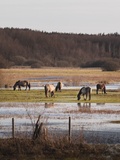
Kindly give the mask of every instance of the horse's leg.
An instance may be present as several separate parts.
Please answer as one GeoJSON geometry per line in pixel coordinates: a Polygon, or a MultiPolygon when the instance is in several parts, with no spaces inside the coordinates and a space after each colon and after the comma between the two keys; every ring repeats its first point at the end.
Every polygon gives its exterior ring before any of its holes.
{"type": "Polygon", "coordinates": [[[30,88],[31,86],[29,82],[28,87],[30,91],[30,88]]]}
{"type": "Polygon", "coordinates": [[[18,87],[18,90],[21,90],[20,84],[18,87]]]}
{"type": "Polygon", "coordinates": [[[91,93],[89,91],[89,100],[91,100],[91,93]]]}
{"type": "Polygon", "coordinates": [[[26,84],[26,89],[24,90],[27,90],[27,86],[26,84]]]}
{"type": "Polygon", "coordinates": [[[48,97],[48,91],[45,92],[46,97],[48,97]]]}
{"type": "Polygon", "coordinates": [[[104,94],[106,94],[106,87],[104,85],[104,94]]]}
{"type": "Polygon", "coordinates": [[[45,93],[45,96],[48,97],[48,91],[46,89],[45,93]]]}
{"type": "Polygon", "coordinates": [[[96,94],[98,94],[98,87],[96,90],[96,94]]]}
{"type": "MultiPolygon", "coordinates": [[[[84,93],[83,96],[84,100],[86,100],[84,97],[84,93]]],[[[87,95],[86,93],[86,97],[87,99],[87,95]]]]}
{"type": "Polygon", "coordinates": [[[48,90],[46,85],[45,84],[44,89],[46,98],[47,98],[47,94],[48,90]]]}

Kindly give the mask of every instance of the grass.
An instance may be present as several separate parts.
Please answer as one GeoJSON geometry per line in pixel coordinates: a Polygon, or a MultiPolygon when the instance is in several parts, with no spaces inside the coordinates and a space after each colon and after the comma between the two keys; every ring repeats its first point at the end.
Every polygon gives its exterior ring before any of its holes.
{"type": "Polygon", "coordinates": [[[0,90],[0,102],[48,102],[69,103],[89,102],[94,103],[120,103],[120,92],[107,91],[109,92],[106,94],[101,94],[101,93],[97,95],[94,90],[92,93],[92,96],[90,102],[89,100],[85,101],[84,102],[83,97],[80,98],[82,99],[78,101],[77,99],[77,95],[79,90],[74,90],[70,89],[72,90],[62,90],[62,92],[55,92],[55,97],[50,97],[46,98],[44,92],[44,90],[32,90],[28,91],[22,90],[21,91],[15,90],[17,91],[9,90],[0,90]]]}

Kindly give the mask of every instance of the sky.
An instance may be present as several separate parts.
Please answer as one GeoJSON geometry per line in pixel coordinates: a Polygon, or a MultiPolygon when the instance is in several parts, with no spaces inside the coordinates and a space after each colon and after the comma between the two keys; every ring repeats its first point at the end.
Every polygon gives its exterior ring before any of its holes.
{"type": "Polygon", "coordinates": [[[120,34],[120,0],[0,0],[0,28],[6,28],[4,27],[15,28],[25,28],[47,32],[73,33],[77,33],[77,34],[81,33],[86,34],[97,34],[102,33],[106,34],[111,33],[116,33],[116,32],[120,34]]]}

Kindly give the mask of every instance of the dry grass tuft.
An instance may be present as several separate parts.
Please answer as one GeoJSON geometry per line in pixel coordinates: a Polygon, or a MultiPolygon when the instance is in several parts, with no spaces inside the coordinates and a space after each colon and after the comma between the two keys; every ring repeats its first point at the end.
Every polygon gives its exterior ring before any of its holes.
{"type": "Polygon", "coordinates": [[[2,160],[7,159],[7,160],[10,159],[10,160],[15,159],[19,160],[21,159],[25,160],[29,159],[42,160],[50,159],[55,160],[57,159],[62,160],[66,159],[73,160],[71,159],[80,160],[78,159],[86,160],[97,159],[103,159],[103,160],[108,158],[108,156],[111,157],[112,160],[118,160],[118,158],[116,158],[120,156],[120,145],[91,144],[84,143],[83,141],[79,140],[77,142],[73,141],[69,142],[65,137],[56,138],[54,139],[50,137],[46,140],[40,138],[34,141],[30,139],[0,139],[0,158],[2,158],[2,160]]]}

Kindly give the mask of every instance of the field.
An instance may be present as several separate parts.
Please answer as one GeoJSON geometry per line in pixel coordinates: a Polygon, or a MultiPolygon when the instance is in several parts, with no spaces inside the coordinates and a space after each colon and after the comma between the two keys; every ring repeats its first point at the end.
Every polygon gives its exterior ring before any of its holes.
{"type": "Polygon", "coordinates": [[[84,102],[83,97],[80,98],[82,99],[78,101],[77,98],[77,94],[79,90],[62,90],[62,92],[55,92],[55,97],[50,97],[46,98],[44,92],[44,90],[39,90],[23,91],[25,90],[20,91],[6,90],[1,90],[0,93],[0,102],[51,102],[56,103],[54,102],[61,103],[70,103],[77,102],[75,103],[82,102],[100,103],[120,103],[120,92],[116,91],[108,91],[107,94],[101,94],[101,93],[97,95],[94,90],[93,92],[92,90],[92,96],[90,102],[89,100],[85,101],[84,102]]]}
{"type": "MultiPolygon", "coordinates": [[[[1,69],[0,72],[1,76],[0,81],[0,86],[3,87],[6,85],[11,88],[18,79],[27,80],[31,82],[38,82],[41,80],[38,79],[43,78],[41,81],[45,81],[44,80],[45,77],[49,83],[51,79],[50,78],[51,76],[54,77],[55,81],[59,80],[72,82],[72,84],[77,84],[78,82],[85,83],[87,82],[96,85],[96,83],[100,82],[111,83],[120,82],[120,71],[112,72],[104,72],[99,69],[100,68],[95,69],[91,68],[87,69],[73,68],[43,68],[39,69],[1,69]]],[[[9,101],[16,102],[50,102],[48,101],[57,102],[77,102],[77,98],[76,97],[79,90],[64,90],[60,93],[56,93],[54,98],[45,98],[43,90],[38,90],[24,91],[20,91],[22,92],[5,89],[7,90],[1,90],[0,95],[0,102],[11,102],[9,101]]],[[[120,102],[120,92],[118,91],[108,91],[108,94],[105,95],[103,94],[96,95],[95,91],[93,90],[92,94],[92,98],[91,102],[101,103],[113,102],[115,103],[120,102]]]]}

